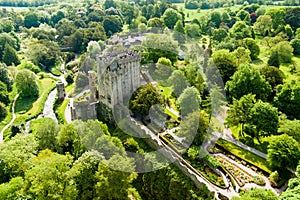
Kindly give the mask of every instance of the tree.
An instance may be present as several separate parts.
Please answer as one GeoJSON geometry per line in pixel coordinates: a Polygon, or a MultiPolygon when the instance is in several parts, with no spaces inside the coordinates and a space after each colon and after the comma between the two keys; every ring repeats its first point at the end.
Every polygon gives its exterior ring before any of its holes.
{"type": "Polygon", "coordinates": [[[255,40],[251,38],[245,38],[244,40],[243,38],[242,45],[242,46],[250,50],[251,54],[250,55],[251,59],[253,60],[257,59],[260,52],[260,49],[255,40]]]}
{"type": "Polygon", "coordinates": [[[284,120],[283,123],[282,121],[278,130],[278,133],[285,134],[286,134],[293,137],[293,138],[299,142],[300,142],[300,131],[299,133],[300,127],[300,120],[284,120]]]}
{"type": "Polygon", "coordinates": [[[177,70],[174,70],[171,76],[169,77],[168,81],[172,86],[173,92],[177,98],[178,97],[179,97],[185,88],[188,87],[188,83],[187,80],[181,71],[177,70]]]}
{"type": "Polygon", "coordinates": [[[57,137],[58,144],[61,149],[62,153],[64,153],[68,152],[76,158],[80,157],[83,152],[83,146],[81,143],[78,131],[75,127],[74,123],[70,123],[72,124],[65,124],[60,130],[57,137]]]}
{"type": "MultiPolygon", "coordinates": [[[[212,58],[211,59],[218,69],[221,76],[224,82],[225,84],[235,72],[237,68],[236,58],[228,51],[230,50],[217,50],[212,54],[212,58]]],[[[214,73],[216,73],[215,71],[214,73]]]]}
{"type": "Polygon", "coordinates": [[[276,86],[280,84],[283,84],[284,77],[284,73],[276,67],[270,66],[265,66],[260,69],[261,76],[262,75],[263,75],[268,83],[270,84],[273,90],[274,92],[276,87],[276,86]]]}
{"type": "Polygon", "coordinates": [[[184,137],[186,142],[189,144],[193,144],[198,146],[202,145],[202,143],[204,140],[206,136],[208,127],[209,127],[209,116],[206,112],[202,110],[198,110],[187,114],[187,115],[184,119],[180,124],[179,128],[176,133],[179,137],[184,137]]]}
{"type": "Polygon", "coordinates": [[[293,39],[292,41],[291,39],[290,45],[292,46],[294,55],[300,55],[300,39],[293,39]]]}
{"type": "Polygon", "coordinates": [[[285,63],[290,63],[292,62],[292,58],[293,54],[292,53],[294,50],[292,46],[286,41],[282,41],[280,42],[271,48],[271,54],[269,59],[268,64],[273,64],[273,66],[277,66],[278,61],[280,63],[278,64],[285,63]]]}
{"type": "Polygon", "coordinates": [[[14,48],[13,48],[7,43],[6,42],[4,49],[2,57],[2,60],[5,64],[9,66],[10,65],[14,64],[15,65],[19,65],[20,63],[19,59],[14,48]]]}
{"type": "Polygon", "coordinates": [[[250,111],[254,105],[255,101],[255,95],[251,94],[247,94],[247,95],[242,96],[239,100],[233,99],[233,103],[234,104],[230,105],[230,109],[227,111],[226,124],[228,124],[230,126],[237,126],[240,124],[242,125],[241,130],[241,134],[244,135],[244,125],[249,121],[250,115],[250,111]]]}
{"type": "Polygon", "coordinates": [[[95,61],[95,59],[93,59],[89,56],[82,56],[80,63],[80,67],[79,71],[84,73],[87,74],[88,74],[89,71],[93,70],[96,64],[95,61]]]}
{"type": "Polygon", "coordinates": [[[278,200],[278,198],[276,194],[270,190],[258,188],[252,188],[244,192],[241,196],[242,197],[233,197],[232,200],[259,200],[263,199],[274,200],[278,200]]]}
{"type": "MultiPolygon", "coordinates": [[[[89,42],[92,41],[98,41],[105,40],[106,38],[106,30],[102,24],[97,22],[90,22],[87,28],[84,29],[83,34],[82,44],[82,48],[86,48],[87,47],[89,42]]],[[[113,26],[114,23],[118,23],[116,22],[118,21],[112,20],[112,23],[108,18],[106,22],[106,24],[108,29],[110,29],[112,25],[113,26]]],[[[113,27],[113,29],[115,28],[115,30],[120,28],[117,27],[113,27]]],[[[109,33],[112,34],[112,32],[109,33]]],[[[118,18],[117,20],[119,20],[118,18]]]]}
{"type": "Polygon", "coordinates": [[[40,151],[41,150],[48,149],[53,151],[57,150],[58,144],[57,138],[58,132],[58,127],[54,120],[50,118],[44,118],[40,119],[37,120],[40,120],[39,126],[36,129],[35,137],[38,143],[38,147],[40,151]]]}
{"type": "Polygon", "coordinates": [[[211,13],[210,17],[210,21],[213,22],[213,26],[217,28],[218,28],[220,24],[222,21],[222,17],[220,12],[216,11],[215,11],[211,13]]]}
{"type": "Polygon", "coordinates": [[[274,137],[274,138],[270,141],[268,148],[267,160],[271,167],[275,169],[282,169],[283,166],[292,168],[292,169],[296,167],[300,158],[300,154],[299,145],[297,141],[292,138],[292,137],[285,134],[274,137]]]}
{"type": "Polygon", "coordinates": [[[201,34],[199,25],[195,24],[188,24],[190,25],[186,25],[185,28],[185,32],[188,37],[193,38],[197,38],[201,37],[201,34]]]}
{"type": "Polygon", "coordinates": [[[0,104],[0,112],[1,110],[0,115],[0,120],[1,122],[3,118],[4,119],[7,115],[7,110],[5,104],[4,105],[1,101],[0,104]]]}
{"type": "Polygon", "coordinates": [[[60,48],[58,44],[56,42],[44,40],[40,40],[38,41],[33,41],[29,46],[29,54],[32,61],[35,65],[40,66],[45,69],[49,71],[51,67],[55,65],[56,59],[57,61],[60,55],[60,48]]]}
{"type": "Polygon", "coordinates": [[[74,199],[77,195],[77,191],[75,185],[73,184],[69,174],[70,167],[72,164],[72,157],[69,155],[62,155],[54,153],[49,150],[42,150],[31,162],[31,167],[25,172],[24,185],[24,190],[34,198],[37,199],[74,199]]]}
{"type": "Polygon", "coordinates": [[[278,110],[277,108],[272,106],[271,104],[262,102],[263,101],[259,101],[254,104],[250,111],[250,117],[248,121],[249,124],[255,126],[255,133],[254,137],[258,139],[259,143],[260,142],[259,138],[261,137],[275,135],[277,134],[279,118],[278,115],[278,110]]]}
{"type": "Polygon", "coordinates": [[[101,53],[101,48],[98,42],[94,41],[90,41],[88,44],[87,51],[89,55],[91,58],[96,60],[97,56],[97,55],[101,53]]]}
{"type": "Polygon", "coordinates": [[[63,37],[62,42],[64,46],[63,48],[67,49],[76,53],[78,53],[82,51],[83,47],[84,31],[81,29],[79,29],[74,32],[74,33],[69,36],[67,36],[63,37]]]}
{"type": "Polygon", "coordinates": [[[256,32],[257,31],[260,35],[264,36],[268,35],[269,31],[270,32],[272,28],[272,19],[270,15],[262,15],[260,16],[259,16],[257,20],[254,24],[254,28],[256,32]]]}
{"type": "Polygon", "coordinates": [[[184,33],[185,35],[185,33],[182,21],[180,20],[178,20],[175,25],[174,28],[173,37],[180,45],[184,43],[186,39],[184,33]]]}
{"type": "Polygon", "coordinates": [[[99,164],[98,170],[96,173],[96,178],[97,182],[95,186],[96,196],[101,199],[121,199],[128,195],[128,189],[132,187],[131,184],[133,180],[137,178],[137,174],[134,171],[134,160],[125,156],[125,157],[118,155],[113,155],[109,160],[105,160],[104,162],[99,164]],[[115,168],[110,168],[113,166],[115,168]],[[114,169],[119,169],[117,170],[114,169]]]}
{"type": "Polygon", "coordinates": [[[5,103],[3,104],[8,105],[9,101],[10,102],[9,98],[9,94],[7,90],[7,86],[1,81],[0,82],[0,102],[5,103]]]}
{"type": "Polygon", "coordinates": [[[51,16],[51,20],[53,24],[57,24],[57,22],[64,18],[65,18],[65,14],[61,11],[60,10],[58,11],[54,14],[51,16]]]}
{"type": "Polygon", "coordinates": [[[163,34],[149,34],[144,41],[143,39],[142,45],[145,49],[143,53],[143,57],[148,61],[152,62],[157,63],[158,59],[162,57],[165,57],[171,60],[172,63],[175,63],[177,61],[177,57],[179,52],[178,46],[178,42],[174,40],[171,36],[163,34]]]}
{"type": "Polygon", "coordinates": [[[199,110],[201,99],[199,91],[194,87],[187,87],[187,88],[183,90],[182,94],[178,97],[177,103],[180,108],[181,114],[184,116],[195,111],[199,110]]]}
{"type": "Polygon", "coordinates": [[[285,21],[284,16],[285,18],[285,11],[286,13],[285,9],[275,8],[271,8],[267,10],[265,14],[268,15],[270,15],[272,19],[272,28],[275,30],[282,25],[285,25],[285,21]]]}
{"type": "Polygon", "coordinates": [[[237,66],[241,65],[242,64],[246,64],[250,62],[251,61],[251,57],[250,56],[251,52],[247,49],[243,47],[238,47],[238,48],[234,50],[233,55],[236,57],[237,61],[237,66]]]}
{"type": "Polygon", "coordinates": [[[259,99],[266,100],[268,96],[271,92],[271,87],[269,83],[267,82],[263,76],[261,76],[258,70],[248,65],[241,65],[235,73],[231,78],[231,80],[227,82],[225,86],[225,90],[229,93],[229,97],[239,99],[244,95],[251,93],[256,95],[256,99],[259,99]]]}
{"type": "Polygon", "coordinates": [[[274,104],[277,106],[279,110],[286,114],[290,118],[295,118],[300,119],[300,86],[299,86],[294,82],[290,82],[292,83],[286,83],[277,87],[277,91],[276,95],[274,99],[274,104]]]}
{"type": "Polygon", "coordinates": [[[95,174],[98,168],[98,166],[101,160],[104,160],[104,157],[97,151],[92,150],[86,152],[79,157],[74,163],[71,169],[70,170],[70,174],[73,180],[75,181],[79,199],[92,199],[96,196],[95,194],[96,192],[94,186],[95,186],[97,182],[95,174]]]}
{"type": "Polygon", "coordinates": [[[182,20],[182,18],[180,14],[175,10],[171,8],[168,8],[164,13],[162,17],[166,26],[171,29],[173,29],[175,25],[178,20],[182,20]]]}
{"type": "Polygon", "coordinates": [[[107,36],[110,36],[117,32],[121,31],[122,29],[122,24],[119,18],[118,17],[110,16],[105,16],[103,22],[102,22],[107,36]]]}
{"type": "Polygon", "coordinates": [[[163,28],[165,27],[163,19],[155,17],[156,18],[152,18],[148,20],[147,26],[150,27],[159,28],[163,28]]]}
{"type": "Polygon", "coordinates": [[[227,32],[225,28],[217,28],[219,29],[214,29],[212,33],[212,39],[218,42],[220,42],[224,40],[227,36],[227,32]]]}
{"type": "Polygon", "coordinates": [[[26,28],[37,27],[39,26],[39,22],[37,14],[32,12],[29,12],[29,13],[25,15],[24,20],[24,25],[26,28]]]}
{"type": "Polygon", "coordinates": [[[3,199],[17,199],[21,194],[21,190],[24,184],[23,178],[21,177],[13,177],[9,182],[1,184],[0,187],[0,198],[3,199]]]}
{"type": "Polygon", "coordinates": [[[271,53],[269,58],[268,61],[268,65],[270,66],[274,66],[278,68],[279,68],[280,64],[278,52],[277,50],[273,48],[272,50],[271,48],[271,53]]]}
{"type": "Polygon", "coordinates": [[[105,0],[104,4],[104,8],[107,9],[113,7],[111,8],[116,8],[116,2],[115,4],[114,0],[105,0]]]}
{"type": "Polygon", "coordinates": [[[150,83],[148,83],[148,84],[141,87],[133,96],[131,100],[129,106],[132,111],[133,112],[138,114],[144,117],[148,115],[151,107],[157,104],[163,104],[163,100],[159,93],[157,91],[155,87],[150,83]]]}
{"type": "Polygon", "coordinates": [[[20,71],[19,71],[15,79],[16,87],[18,91],[22,97],[38,97],[39,95],[39,87],[36,81],[36,75],[32,72],[30,70],[24,69],[20,71]]]}
{"type": "Polygon", "coordinates": [[[240,39],[248,38],[252,37],[252,32],[251,34],[252,29],[249,25],[245,24],[247,23],[243,21],[237,21],[233,26],[231,30],[233,32],[235,39],[241,40],[240,39]]]}
{"type": "Polygon", "coordinates": [[[8,141],[0,145],[0,158],[1,158],[6,162],[6,166],[5,170],[9,177],[23,176],[24,172],[27,170],[28,166],[26,163],[37,154],[37,147],[38,145],[33,135],[29,134],[18,134],[12,138],[8,141]]]}
{"type": "Polygon", "coordinates": [[[280,196],[279,195],[279,200],[285,200],[290,199],[295,200],[300,198],[300,177],[299,179],[300,172],[300,168],[298,164],[296,171],[296,178],[291,178],[289,181],[288,186],[286,190],[287,191],[282,192],[280,196]]]}
{"type": "Polygon", "coordinates": [[[173,71],[171,67],[172,67],[172,63],[168,58],[162,57],[160,58],[159,58],[157,63],[156,66],[155,72],[157,76],[158,76],[160,80],[164,80],[163,81],[168,79],[171,75],[173,71]]]}
{"type": "Polygon", "coordinates": [[[284,18],[286,23],[289,24],[290,24],[291,27],[295,30],[300,27],[300,10],[297,6],[296,8],[290,8],[286,9],[286,12],[284,18]]]}
{"type": "Polygon", "coordinates": [[[9,76],[9,71],[8,73],[7,67],[4,63],[0,63],[0,81],[4,83],[6,85],[7,89],[7,91],[11,91],[12,89],[12,81],[9,76]]]}

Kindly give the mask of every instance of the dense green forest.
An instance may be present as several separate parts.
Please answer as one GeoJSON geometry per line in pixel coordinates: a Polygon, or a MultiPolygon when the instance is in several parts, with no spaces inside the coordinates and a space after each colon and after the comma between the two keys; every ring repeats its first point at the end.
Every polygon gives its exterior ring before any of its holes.
{"type": "MultiPolygon", "coordinates": [[[[226,166],[220,157],[208,156],[202,159],[198,158],[201,144],[208,138],[207,131],[213,129],[222,132],[212,111],[214,105],[226,106],[225,126],[233,139],[265,154],[266,158],[259,157],[222,140],[218,140],[214,150],[236,160],[266,178],[262,180],[252,179],[247,183],[269,182],[270,190],[258,189],[246,190],[242,183],[239,192],[240,196],[232,199],[300,199],[299,179],[300,137],[300,8],[297,1],[156,1],[81,1],[67,2],[58,0],[38,1],[10,1],[0,0],[0,60],[0,199],[213,199],[214,194],[204,185],[199,187],[174,164],[156,171],[145,173],[134,173],[140,162],[129,157],[126,152],[137,152],[141,154],[153,151],[143,139],[132,137],[104,120],[74,121],[68,124],[64,114],[69,102],[69,97],[74,97],[81,92],[88,82],[88,71],[96,68],[96,56],[113,42],[112,35],[123,36],[131,32],[143,34],[149,32],[160,33],[146,35],[145,40],[133,49],[141,54],[143,64],[154,63],[152,76],[158,79],[156,88],[149,84],[142,87],[136,92],[130,103],[131,111],[146,119],[153,104],[161,104],[169,117],[167,128],[179,128],[174,134],[192,143],[191,147],[181,151],[180,146],[169,135],[160,137],[179,153],[209,181],[217,187],[224,189],[223,178],[213,173],[212,167],[229,171],[232,166],[226,166]],[[68,83],[66,90],[68,98],[55,100],[54,108],[59,124],[49,118],[43,118],[44,103],[57,82],[57,77],[63,77],[68,83]],[[201,65],[196,61],[198,48],[187,44],[190,39],[203,48],[199,51],[205,59],[201,65]],[[289,183],[281,194],[275,194],[273,189],[282,187],[285,183],[289,183]],[[224,82],[217,87],[216,68],[224,82]],[[190,128],[200,124],[193,138],[190,134],[190,128]],[[107,166],[121,165],[123,171],[117,171],[107,166]],[[219,96],[220,102],[213,102],[213,96],[219,96]],[[173,110],[181,116],[174,116],[167,108],[173,110]],[[180,51],[185,53],[184,58],[178,56],[180,51]],[[148,48],[162,45],[163,49],[148,48]]],[[[149,160],[146,166],[162,164],[150,162],[152,158],[145,155],[142,159],[149,160]]],[[[234,175],[237,183],[245,182],[245,178],[234,175]]]]}

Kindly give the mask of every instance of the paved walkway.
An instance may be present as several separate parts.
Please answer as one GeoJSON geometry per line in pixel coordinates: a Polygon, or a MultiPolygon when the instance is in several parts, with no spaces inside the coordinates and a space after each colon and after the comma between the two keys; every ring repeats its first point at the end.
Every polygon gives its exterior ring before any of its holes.
{"type": "Polygon", "coordinates": [[[14,99],[12,106],[12,116],[13,116],[11,121],[1,130],[0,135],[0,144],[3,143],[3,134],[7,128],[9,128],[12,124],[16,118],[15,109],[15,103],[16,101],[19,96],[19,94],[17,94],[14,99]]]}
{"type": "Polygon", "coordinates": [[[239,194],[232,188],[227,189],[229,190],[219,188],[207,180],[195,169],[180,156],[182,155],[180,155],[171,148],[169,146],[165,145],[163,141],[161,141],[159,137],[155,134],[147,127],[138,121],[134,120],[136,119],[131,118],[132,121],[136,123],[135,124],[145,131],[145,132],[152,140],[157,141],[158,144],[164,147],[167,153],[176,160],[183,166],[187,167],[190,174],[194,175],[197,179],[200,182],[206,185],[210,191],[215,192],[215,194],[221,193],[221,194],[230,198],[234,196],[239,196],[239,194]]]}

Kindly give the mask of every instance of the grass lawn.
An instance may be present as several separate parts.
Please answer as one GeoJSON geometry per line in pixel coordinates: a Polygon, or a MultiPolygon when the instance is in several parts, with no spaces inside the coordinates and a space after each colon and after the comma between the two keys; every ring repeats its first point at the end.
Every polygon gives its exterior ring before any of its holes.
{"type": "Polygon", "coordinates": [[[64,124],[66,123],[65,114],[64,115],[67,106],[70,101],[69,99],[65,99],[62,103],[58,105],[54,112],[55,112],[56,115],[59,123],[62,124],[60,123],[64,124]]]}
{"type": "Polygon", "coordinates": [[[225,8],[207,9],[199,9],[201,10],[193,9],[185,9],[184,7],[184,3],[177,3],[175,4],[178,8],[183,10],[185,14],[185,21],[190,21],[194,19],[199,19],[201,17],[207,17],[208,14],[214,11],[218,11],[222,13],[223,12],[228,9],[229,9],[233,11],[239,10],[238,9],[242,6],[238,5],[225,8]]]}
{"type": "Polygon", "coordinates": [[[271,173],[272,171],[269,167],[267,162],[265,159],[239,147],[232,143],[222,139],[219,139],[217,142],[218,146],[219,145],[232,154],[237,157],[247,162],[252,164],[262,170],[268,173],[271,173]]]}
{"type": "Polygon", "coordinates": [[[44,78],[37,81],[40,88],[40,91],[39,98],[35,100],[36,99],[25,99],[27,100],[22,99],[18,99],[16,103],[16,107],[17,117],[15,123],[17,123],[21,124],[37,116],[42,112],[44,105],[49,93],[54,89],[56,85],[54,80],[51,78],[44,78]]]}

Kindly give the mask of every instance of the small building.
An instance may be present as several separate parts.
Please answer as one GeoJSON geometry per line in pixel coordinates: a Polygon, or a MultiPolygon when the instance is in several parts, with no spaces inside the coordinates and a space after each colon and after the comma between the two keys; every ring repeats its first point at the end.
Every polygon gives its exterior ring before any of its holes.
{"type": "Polygon", "coordinates": [[[57,82],[56,85],[58,97],[58,99],[64,99],[66,95],[64,83],[62,82],[57,82]]]}

